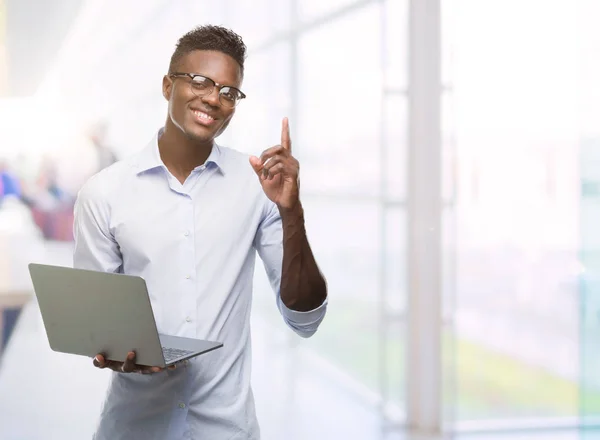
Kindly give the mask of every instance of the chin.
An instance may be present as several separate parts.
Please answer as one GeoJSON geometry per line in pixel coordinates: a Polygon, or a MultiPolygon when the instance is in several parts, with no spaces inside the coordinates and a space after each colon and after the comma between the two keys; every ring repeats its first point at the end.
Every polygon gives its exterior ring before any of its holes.
{"type": "Polygon", "coordinates": [[[194,141],[199,142],[205,143],[210,142],[216,138],[216,134],[213,130],[209,130],[204,127],[198,126],[197,125],[193,127],[187,127],[184,131],[185,135],[190,139],[194,141]]]}

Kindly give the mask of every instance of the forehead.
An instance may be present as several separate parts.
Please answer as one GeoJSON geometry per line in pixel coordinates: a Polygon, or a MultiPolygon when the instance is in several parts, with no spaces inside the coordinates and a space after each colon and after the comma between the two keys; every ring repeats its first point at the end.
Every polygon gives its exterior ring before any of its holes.
{"type": "Polygon", "coordinates": [[[188,73],[196,73],[209,77],[218,83],[233,86],[240,86],[242,81],[241,69],[238,63],[230,56],[218,51],[213,51],[197,50],[188,53],[182,57],[178,64],[177,70],[188,73]]]}

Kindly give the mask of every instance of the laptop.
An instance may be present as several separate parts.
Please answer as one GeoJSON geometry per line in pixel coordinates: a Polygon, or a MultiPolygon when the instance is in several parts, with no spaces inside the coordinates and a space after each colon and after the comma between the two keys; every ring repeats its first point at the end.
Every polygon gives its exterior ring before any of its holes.
{"type": "Polygon", "coordinates": [[[129,351],[136,351],[136,365],[166,367],[220,348],[224,345],[218,342],[158,334],[145,280],[138,276],[102,272],[59,266],[31,263],[28,267],[51,349],[58,352],[93,357],[101,353],[105,355],[106,359],[124,362],[129,351]]]}

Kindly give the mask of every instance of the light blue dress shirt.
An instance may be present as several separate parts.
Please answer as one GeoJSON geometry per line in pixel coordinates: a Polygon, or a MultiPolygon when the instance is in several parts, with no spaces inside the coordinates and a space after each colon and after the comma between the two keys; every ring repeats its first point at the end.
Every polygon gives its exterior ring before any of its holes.
{"type": "Polygon", "coordinates": [[[223,440],[260,439],[250,381],[251,373],[250,311],[256,250],[262,260],[276,297],[276,304],[286,324],[302,337],[309,337],[316,331],[326,312],[327,301],[315,310],[304,312],[290,310],[281,301],[279,293],[283,253],[281,220],[277,207],[265,195],[246,155],[228,148],[215,146],[205,164],[196,168],[182,185],[169,171],[160,158],[158,147],[158,134],[143,151],[103,170],[90,179],[79,192],[75,208],[75,237],[74,266],[78,268],[138,275],[146,280],[159,333],[224,342],[224,347],[189,361],[175,370],[149,375],[113,373],[95,438],[99,440],[149,440],[192,439],[223,440]]]}

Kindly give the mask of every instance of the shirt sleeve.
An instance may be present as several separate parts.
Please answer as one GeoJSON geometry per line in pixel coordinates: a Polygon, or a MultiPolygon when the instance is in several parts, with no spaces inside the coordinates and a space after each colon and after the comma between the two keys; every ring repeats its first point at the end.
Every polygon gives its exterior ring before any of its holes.
{"type": "Polygon", "coordinates": [[[327,299],[317,308],[309,311],[301,312],[290,309],[282,302],[280,294],[280,285],[282,272],[283,250],[283,236],[282,223],[278,208],[275,204],[269,201],[262,220],[258,228],[254,245],[265,267],[266,272],[276,297],[277,306],[286,324],[295,332],[302,337],[307,338],[311,336],[316,332],[326,313],[327,305],[327,299]]]}
{"type": "Polygon", "coordinates": [[[73,259],[73,264],[75,268],[108,272],[122,272],[122,257],[118,244],[110,231],[110,207],[103,191],[92,180],[80,190],[74,208],[74,223],[73,228],[75,245],[73,259]]]}

